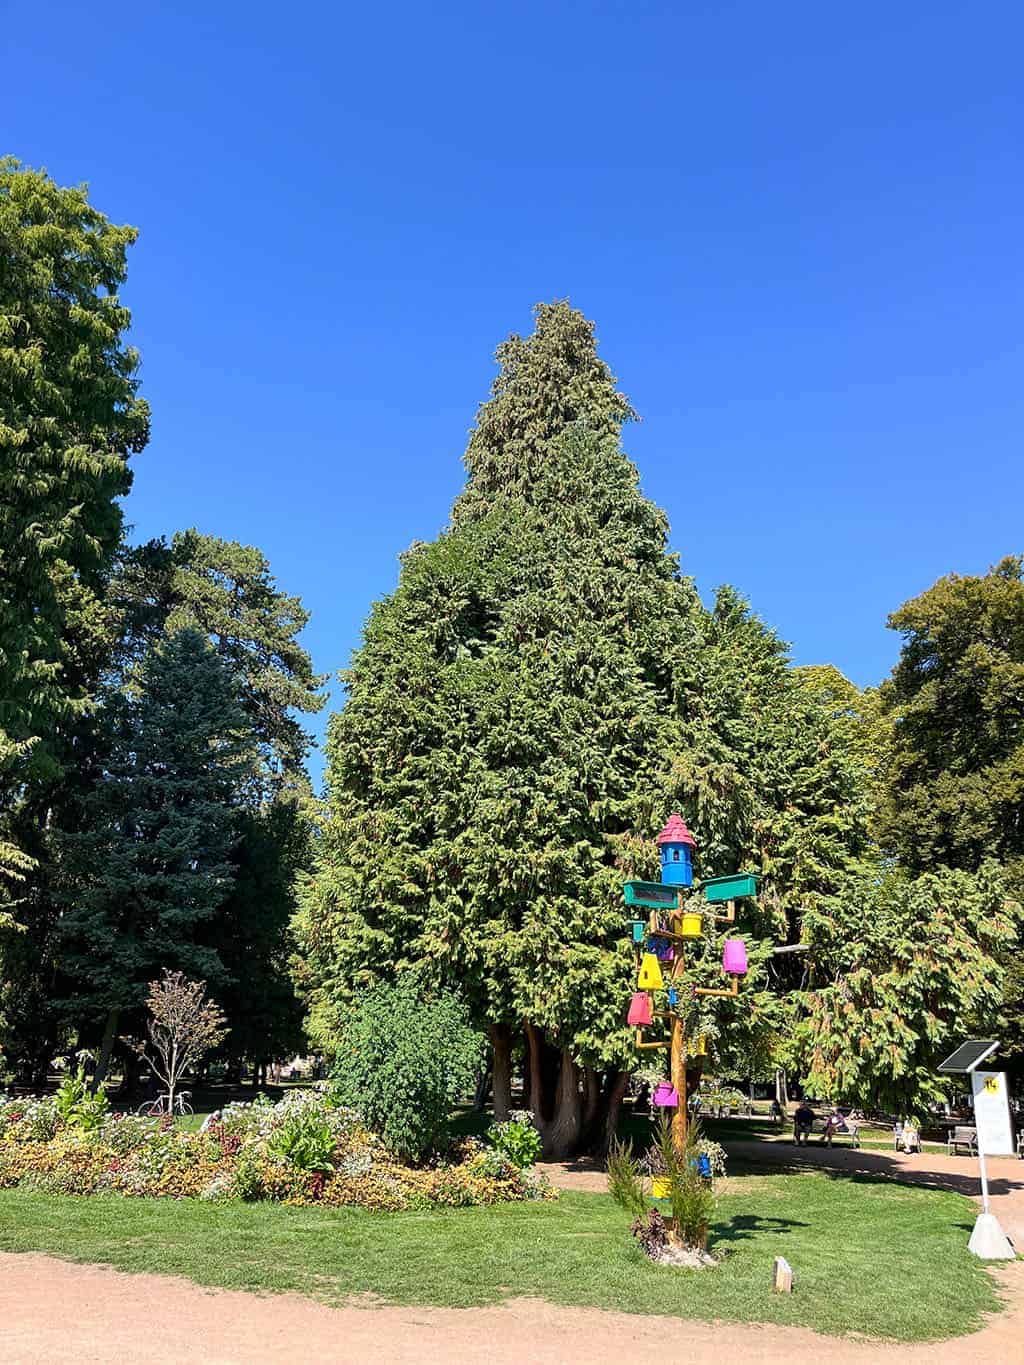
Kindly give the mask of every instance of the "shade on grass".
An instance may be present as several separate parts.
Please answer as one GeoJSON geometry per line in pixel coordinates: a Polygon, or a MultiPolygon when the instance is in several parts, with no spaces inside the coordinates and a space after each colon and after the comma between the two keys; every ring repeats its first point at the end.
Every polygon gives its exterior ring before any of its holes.
{"type": "Polygon", "coordinates": [[[75,1199],[13,1190],[0,1193],[0,1248],[10,1251],[39,1250],[128,1270],[180,1274],[204,1285],[250,1290],[301,1292],[335,1304],[367,1292],[395,1304],[479,1306],[513,1296],[536,1296],[557,1303],[690,1318],[792,1323],[836,1334],[849,1332],[909,1341],[940,1338],[970,1331],[998,1302],[992,1280],[965,1248],[975,1210],[962,1196],[909,1186],[809,1174],[743,1177],[726,1182],[712,1236],[713,1249],[726,1257],[716,1270],[691,1272],[655,1267],[635,1251],[627,1234],[626,1218],[607,1196],[567,1192],[554,1204],[395,1214],[95,1196],[75,1199]],[[771,1258],[782,1253],[794,1267],[796,1292],[790,1297],[770,1293],[771,1258]]]}

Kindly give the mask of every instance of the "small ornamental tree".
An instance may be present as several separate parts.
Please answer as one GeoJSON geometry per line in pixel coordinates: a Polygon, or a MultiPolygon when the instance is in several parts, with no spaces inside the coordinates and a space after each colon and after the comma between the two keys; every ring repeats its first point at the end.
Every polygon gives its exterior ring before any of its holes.
{"type": "Polygon", "coordinates": [[[173,1115],[176,1091],[182,1076],[195,1067],[205,1054],[217,1046],[227,1035],[224,1015],[214,1002],[206,997],[206,982],[191,981],[182,973],[165,970],[161,979],[151,982],[147,1003],[151,1017],[147,1024],[148,1042],[140,1049],[167,1088],[168,1112],[173,1115]]]}

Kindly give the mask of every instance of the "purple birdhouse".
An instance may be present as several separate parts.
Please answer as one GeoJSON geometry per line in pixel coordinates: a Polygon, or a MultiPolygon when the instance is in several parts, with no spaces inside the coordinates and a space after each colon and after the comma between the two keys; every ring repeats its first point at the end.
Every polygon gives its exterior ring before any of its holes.
{"type": "Polygon", "coordinates": [[[740,939],[726,939],[724,944],[723,959],[723,969],[728,974],[737,976],[745,974],[748,969],[746,949],[744,941],[740,939]]]}
{"type": "Polygon", "coordinates": [[[679,1098],[675,1087],[668,1082],[661,1082],[655,1088],[650,1102],[656,1107],[675,1108],[679,1106],[679,1098]]]}

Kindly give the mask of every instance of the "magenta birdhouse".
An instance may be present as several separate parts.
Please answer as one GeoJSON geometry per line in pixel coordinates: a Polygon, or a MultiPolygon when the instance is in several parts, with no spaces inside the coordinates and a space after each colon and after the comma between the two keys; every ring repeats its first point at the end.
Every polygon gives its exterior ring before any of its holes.
{"type": "Polygon", "coordinates": [[[661,1082],[655,1088],[650,1102],[655,1106],[669,1108],[679,1107],[679,1098],[675,1087],[668,1082],[661,1082]]]}
{"type": "Polygon", "coordinates": [[[739,976],[745,974],[748,969],[746,949],[744,941],[740,939],[726,939],[724,944],[723,959],[723,969],[727,974],[739,976]]]}
{"type": "Polygon", "coordinates": [[[649,1025],[653,1022],[650,998],[646,992],[637,992],[632,997],[626,1022],[631,1026],[642,1026],[649,1025]]]}

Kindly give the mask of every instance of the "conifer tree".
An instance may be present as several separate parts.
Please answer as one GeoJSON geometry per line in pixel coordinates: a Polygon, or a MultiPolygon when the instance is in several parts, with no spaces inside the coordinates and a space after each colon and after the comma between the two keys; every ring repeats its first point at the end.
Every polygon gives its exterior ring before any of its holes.
{"type": "Polygon", "coordinates": [[[237,841],[241,789],[252,764],[244,718],[230,670],[198,632],[186,628],[159,644],[143,663],[134,689],[115,693],[104,710],[109,741],[102,768],[83,798],[79,830],[63,839],[68,906],[60,925],[60,964],[75,993],[64,1005],[73,1018],[103,1020],[103,1038],[97,1078],[104,1076],[121,1015],[144,1002],[148,982],[166,967],[217,985],[226,975],[217,953],[202,942],[202,931],[220,910],[232,886],[231,852],[237,841]]]}
{"type": "Polygon", "coordinates": [[[95,679],[74,666],[70,652],[104,627],[100,608],[104,577],[121,535],[121,512],[117,501],[130,487],[129,457],[146,446],[149,410],[136,393],[137,353],[123,342],[131,320],[116,292],[125,279],[126,250],[136,237],[135,229],[113,225],[89,203],[85,187],[65,188],[10,158],[0,158],[0,537],[0,900],[14,898],[33,861],[15,830],[18,811],[34,781],[54,779],[67,755],[57,733],[88,702],[95,679]]]}
{"type": "MultiPolygon", "coordinates": [[[[814,842],[817,807],[848,797],[844,775],[810,778],[795,810],[786,773],[808,760],[786,738],[790,710],[813,752],[825,729],[825,711],[790,673],[782,644],[727,590],[709,613],[667,549],[667,518],[640,493],[637,471],[619,447],[619,428],[631,410],[596,351],[592,326],[565,303],[538,307],[536,332],[502,346],[493,396],[481,409],[466,454],[467,482],[446,532],[405,554],[398,590],[374,607],[347,679],[347,702],[329,725],[326,805],[315,872],[305,885],[296,926],[302,947],[299,977],[310,998],[313,1033],[329,1052],[351,991],[415,964],[465,992],[494,1045],[496,1110],[507,1106],[512,1038],[524,1037],[529,1099],[549,1152],[564,1154],[603,1138],[635,1058],[623,1023],[631,985],[631,954],[625,940],[622,883],[629,876],[656,876],[655,834],[672,808],[681,807],[693,823],[704,873],[733,870],[773,847],[780,871],[798,862],[804,891],[848,850],[821,838],[814,865],[799,853],[814,842]]],[[[789,886],[772,874],[763,907],[748,921],[756,937],[789,930],[797,909],[789,886]]],[[[782,1028],[766,992],[766,949],[753,951],[747,1006],[762,995],[761,1030],[782,1028]]],[[[724,1039],[710,1012],[694,1024],[724,1039]]],[[[704,971],[721,979],[709,945],[704,971]]]]}

